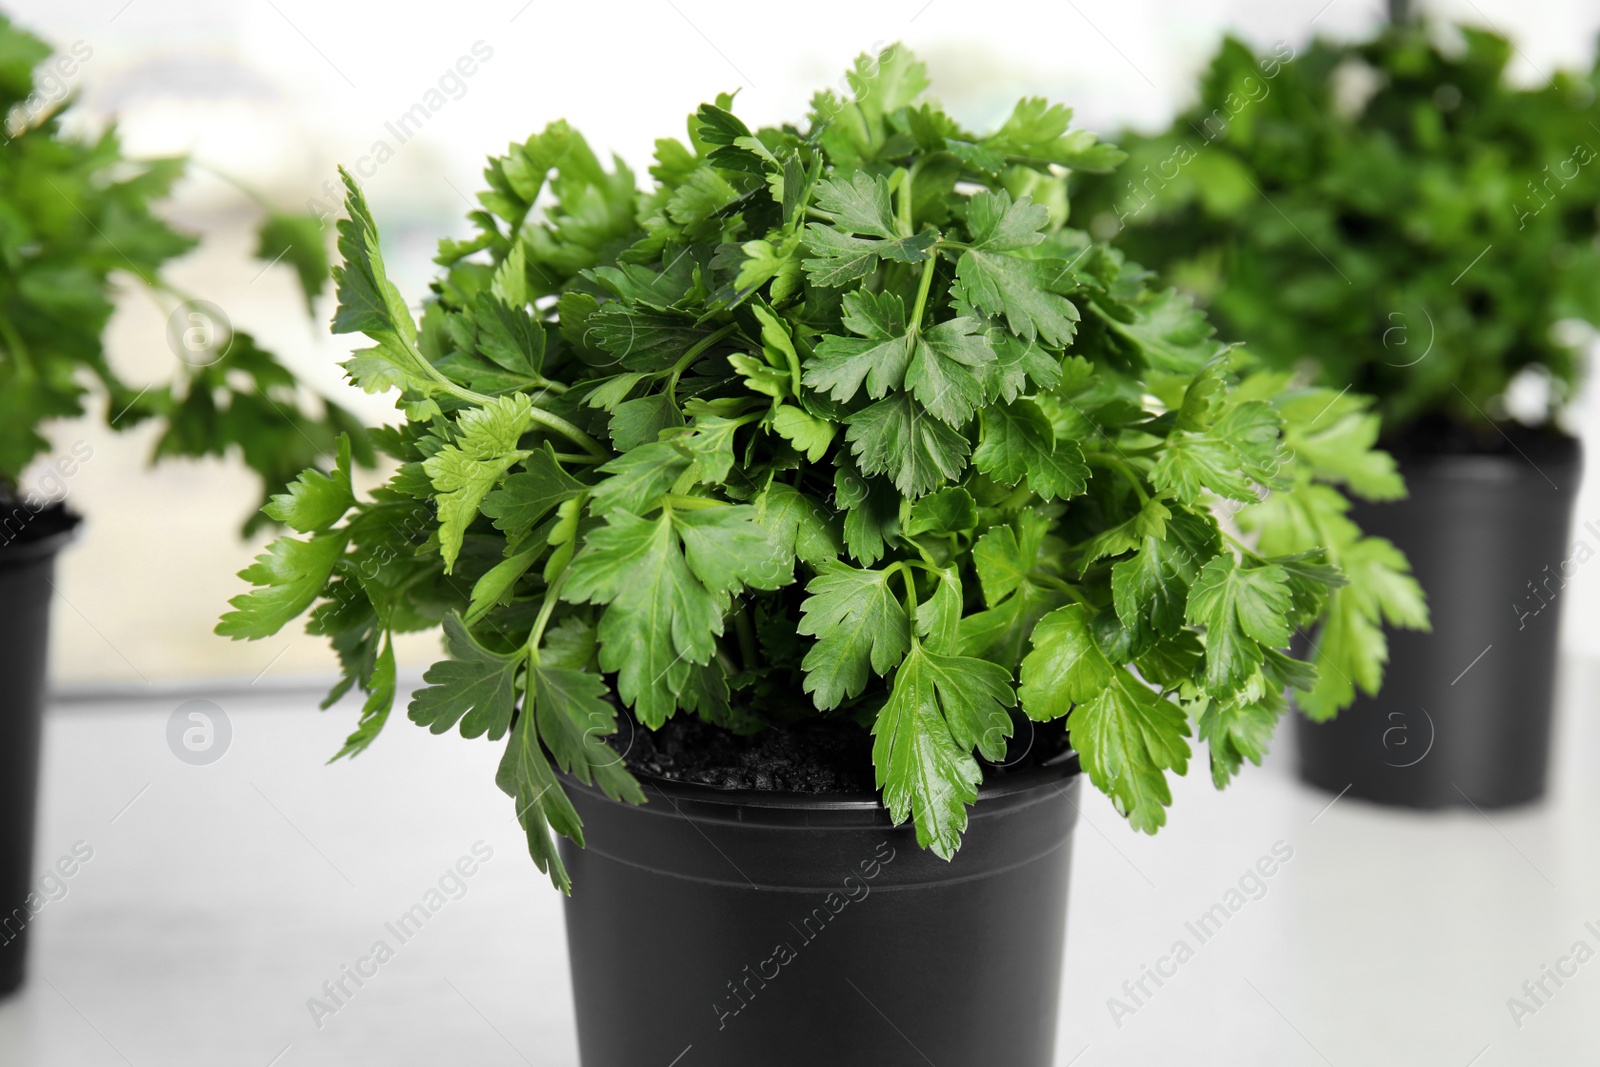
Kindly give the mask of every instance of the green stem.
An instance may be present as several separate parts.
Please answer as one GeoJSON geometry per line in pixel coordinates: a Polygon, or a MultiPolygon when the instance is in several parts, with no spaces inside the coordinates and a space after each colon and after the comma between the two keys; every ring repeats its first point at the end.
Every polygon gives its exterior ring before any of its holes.
{"type": "Polygon", "coordinates": [[[746,670],[754,669],[759,657],[753,628],[742,603],[733,613],[735,630],[746,670]]]}
{"type": "Polygon", "coordinates": [[[1226,531],[1219,528],[1219,532],[1225,540],[1231,544],[1239,550],[1243,556],[1260,560],[1266,559],[1226,531]]]}
{"type": "Polygon", "coordinates": [[[901,187],[898,205],[900,229],[902,237],[909,237],[914,235],[913,224],[913,191],[915,174],[921,160],[912,163],[906,171],[901,187]]]}
{"type": "Polygon", "coordinates": [[[36,377],[30,352],[13,324],[4,315],[0,315],[0,336],[17,361],[19,371],[29,379],[36,377]]]}
{"type": "Polygon", "coordinates": [[[912,560],[901,561],[903,566],[921,566],[933,573],[940,573],[940,568],[930,552],[915,538],[902,535],[897,539],[903,544],[914,548],[922,559],[916,561],[912,560]]]}
{"type": "Polygon", "coordinates": [[[672,405],[677,406],[675,390],[682,373],[710,346],[738,329],[737,323],[728,323],[690,348],[677,362],[671,370],[667,390],[672,405]]]}
{"type": "Polygon", "coordinates": [[[706,497],[677,494],[669,494],[664,497],[664,505],[670,508],[688,511],[732,506],[726,502],[706,497]]]}
{"type": "MultiPolygon", "coordinates": [[[[570,422],[537,406],[530,406],[530,416],[534,422],[584,448],[596,461],[603,462],[611,459],[611,453],[595,439],[570,422]]],[[[437,383],[441,390],[456,398],[481,407],[493,404],[496,398],[460,386],[446,377],[428,362],[416,348],[408,346],[415,365],[426,370],[426,374],[437,383]]]]}
{"type": "Polygon", "coordinates": [[[904,582],[906,591],[905,600],[908,618],[915,620],[918,604],[918,600],[915,588],[912,566],[908,561],[901,561],[895,564],[895,568],[901,575],[904,582]]]}
{"type": "Polygon", "coordinates": [[[1136,469],[1127,460],[1101,452],[1088,452],[1085,457],[1088,463],[1117,471],[1127,480],[1139,498],[1141,504],[1148,503],[1150,498],[1136,469]]]}
{"type": "Polygon", "coordinates": [[[577,444],[591,454],[598,461],[605,461],[611,458],[610,452],[595,439],[568,421],[533,405],[530,409],[530,414],[535,422],[577,444]]]}
{"type": "Polygon", "coordinates": [[[919,331],[922,318],[931,288],[932,279],[937,262],[937,256],[931,253],[924,263],[917,296],[909,321],[909,332],[914,338],[919,331]]]}
{"type": "Polygon", "coordinates": [[[1054,589],[1064,593],[1083,606],[1093,608],[1092,604],[1082,592],[1074,586],[1061,579],[1050,575],[1038,573],[1029,573],[1027,580],[1032,583],[1054,589]]]}
{"type": "Polygon", "coordinates": [[[539,662],[538,647],[555,607],[559,600],[559,594],[567,576],[568,571],[564,569],[552,584],[547,587],[544,600],[534,625],[524,646],[529,655],[530,663],[537,666],[539,662]]]}

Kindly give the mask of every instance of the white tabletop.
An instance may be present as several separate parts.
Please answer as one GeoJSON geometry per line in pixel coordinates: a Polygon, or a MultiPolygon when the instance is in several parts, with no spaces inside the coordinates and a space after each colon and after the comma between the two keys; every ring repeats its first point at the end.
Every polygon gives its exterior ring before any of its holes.
{"type": "MultiPolygon", "coordinates": [[[[352,762],[323,766],[354,720],[349,707],[319,714],[309,693],[214,690],[209,697],[226,710],[233,734],[225,757],[206,767],[182,763],[167,745],[168,717],[185,696],[60,704],[49,714],[38,852],[41,873],[75,848],[93,850],[35,919],[32,978],[24,993],[0,1004],[0,1065],[90,1067],[304,1067],[376,1063],[570,1066],[577,1063],[559,898],[528,861],[510,803],[492,784],[498,746],[431,735],[397,716],[374,750],[352,762]],[[415,935],[400,945],[385,926],[422,899],[476,842],[493,852],[415,935]],[[396,953],[329,1015],[307,1005],[383,939],[396,953]]],[[[1129,832],[1099,795],[1088,793],[1075,844],[1058,1065],[1178,1064],[1492,1067],[1600,1063],[1600,956],[1584,963],[1533,1012],[1514,1020],[1509,1004],[1582,941],[1599,953],[1600,883],[1600,731],[1594,720],[1600,663],[1567,663],[1562,686],[1561,750],[1552,797],[1542,806],[1513,812],[1406,815],[1312,792],[1294,783],[1287,751],[1219,795],[1201,771],[1179,785],[1171,824],[1154,840],[1129,832]],[[1275,846],[1293,855],[1203,944],[1189,928],[1275,846]],[[1159,988],[1147,977],[1137,1002],[1125,990],[1181,941],[1194,951],[1159,988]]]]}

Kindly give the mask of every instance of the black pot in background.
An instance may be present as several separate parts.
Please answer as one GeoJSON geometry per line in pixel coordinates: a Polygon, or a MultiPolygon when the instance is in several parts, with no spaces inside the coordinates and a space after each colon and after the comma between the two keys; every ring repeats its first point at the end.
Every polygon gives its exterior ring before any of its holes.
{"type": "Polygon", "coordinates": [[[23,983],[31,915],[27,901],[38,889],[31,881],[41,733],[46,680],[49,621],[55,556],[73,536],[80,520],[58,504],[35,513],[21,503],[0,508],[0,691],[5,694],[0,706],[0,997],[17,989],[23,983]]]}
{"type": "MultiPolygon", "coordinates": [[[[1581,564],[1568,537],[1582,466],[1579,443],[1564,437],[1526,455],[1443,455],[1402,457],[1400,467],[1411,495],[1401,502],[1356,505],[1350,514],[1367,533],[1388,538],[1406,554],[1429,600],[1432,633],[1389,630],[1390,660],[1379,697],[1362,697],[1330,723],[1316,724],[1297,716],[1300,774],[1311,785],[1382,803],[1420,808],[1509,806],[1539,799],[1546,787],[1563,587],[1581,564]]],[[[1578,532],[1591,551],[1600,554],[1600,528],[1578,532]]]]}
{"type": "Polygon", "coordinates": [[[725,790],[642,777],[649,804],[634,808],[567,781],[589,844],[585,850],[560,842],[574,885],[565,916],[583,1067],[649,1064],[689,1067],[885,1067],[939,1063],[1047,1067],[1053,1060],[1064,941],[1071,831],[1077,815],[1078,761],[1069,753],[1050,764],[1012,773],[983,786],[961,849],[949,864],[918,847],[910,825],[894,829],[876,798],[725,790]]]}

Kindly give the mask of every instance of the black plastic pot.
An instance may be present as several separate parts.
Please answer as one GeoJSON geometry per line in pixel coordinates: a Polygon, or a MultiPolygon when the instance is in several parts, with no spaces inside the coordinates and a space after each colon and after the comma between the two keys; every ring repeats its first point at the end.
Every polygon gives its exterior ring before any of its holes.
{"type": "Polygon", "coordinates": [[[1357,504],[1351,515],[1368,533],[1388,538],[1406,553],[1429,600],[1433,632],[1389,631],[1390,661],[1379,697],[1359,699],[1334,720],[1320,725],[1298,720],[1299,771],[1306,783],[1386,804],[1425,808],[1457,806],[1502,807],[1536,800],[1546,788],[1561,607],[1568,594],[1562,590],[1589,553],[1600,554],[1600,527],[1579,531],[1578,543],[1567,540],[1583,462],[1578,442],[1563,438],[1531,456],[1443,455],[1401,460],[1409,499],[1387,504],[1357,504]]]}
{"type": "Polygon", "coordinates": [[[1071,832],[1077,815],[1078,760],[1070,753],[1049,764],[1012,773],[983,787],[961,850],[949,864],[918,847],[911,827],[894,828],[875,797],[722,790],[644,777],[649,804],[632,808],[569,782],[589,848],[561,847],[575,885],[565,911],[583,1067],[868,1067],[938,1063],[1049,1067],[1054,1051],[1064,940],[1071,832]]]}
{"type": "Polygon", "coordinates": [[[0,997],[16,990],[23,982],[32,912],[28,905],[37,888],[32,881],[33,848],[53,571],[56,555],[72,537],[80,520],[58,504],[35,512],[20,503],[0,509],[0,691],[6,695],[0,706],[0,997]]]}

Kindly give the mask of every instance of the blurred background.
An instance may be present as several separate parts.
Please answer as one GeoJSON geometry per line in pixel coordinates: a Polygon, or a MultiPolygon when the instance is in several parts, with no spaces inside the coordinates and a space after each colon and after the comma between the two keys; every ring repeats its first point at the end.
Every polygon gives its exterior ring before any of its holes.
{"type": "MultiPolygon", "coordinates": [[[[1337,37],[1365,34],[1384,14],[1375,0],[1116,0],[972,5],[946,0],[765,6],[673,0],[612,7],[523,0],[453,2],[444,18],[433,5],[273,0],[9,0],[6,10],[64,51],[79,43],[92,53],[65,82],[81,99],[74,121],[94,127],[115,117],[133,156],[183,153],[249,183],[285,209],[335,210],[336,165],[361,170],[396,282],[408,299],[421,302],[438,238],[465,236],[484,156],[562,116],[643,175],[657,136],[682,132],[688,112],[720,91],[739,90],[736,109],[752,126],[800,115],[817,87],[836,82],[855,55],[903,39],[927,62],[936,95],[969,127],[999,123],[1019,95],[1042,95],[1074,105],[1080,124],[1108,132],[1126,123],[1155,129],[1187,101],[1195,75],[1228,30],[1265,49],[1281,39],[1298,49],[1316,31],[1337,37]],[[397,123],[432,90],[445,99],[419,129],[397,123]],[[464,55],[476,61],[470,78],[453,72],[464,55]]],[[[155,428],[113,437],[88,419],[51,428],[57,456],[84,440],[95,454],[69,481],[70,500],[89,520],[85,536],[61,559],[51,673],[59,693],[222,677],[286,679],[332,673],[332,652],[292,627],[276,639],[252,643],[218,640],[210,632],[227,599],[243,589],[234,577],[268,538],[241,544],[236,532],[255,503],[253,478],[237,463],[184,461],[146,470],[155,428]]],[[[339,366],[352,341],[326,333],[333,297],[326,294],[313,324],[300,315],[292,275],[251,260],[256,207],[223,181],[194,167],[168,209],[172,220],[209,238],[170,272],[177,285],[216,304],[323,393],[375,422],[393,417],[389,399],[365,395],[344,383],[339,366]]],[[[1518,42],[1512,76],[1534,83],[1554,67],[1589,61],[1600,26],[1600,7],[1582,0],[1433,0],[1426,12],[1498,28],[1518,42]]],[[[107,341],[114,363],[134,381],[165,377],[171,369],[162,310],[135,289],[121,304],[107,341]]],[[[1575,653],[1600,656],[1600,570],[1583,568],[1565,590],[1564,645],[1575,653]]],[[[398,643],[401,669],[414,675],[436,657],[436,638],[414,635],[398,643]]],[[[1600,442],[1600,398],[1593,384],[1572,410],[1573,430],[1600,442]]],[[[1577,525],[1600,518],[1600,503],[1591,480],[1577,504],[1577,525]]]]}
{"type": "MultiPolygon", "coordinates": [[[[59,561],[37,864],[94,854],[38,919],[34,982],[0,1010],[0,1066],[435,1063],[572,1065],[576,1059],[559,899],[529,862],[511,806],[490,784],[498,751],[454,736],[435,738],[396,717],[373,756],[324,769],[356,717],[350,703],[319,717],[312,688],[335,672],[327,644],[296,629],[262,642],[227,642],[211,632],[244,567],[267,540],[237,538],[258,491],[242,464],[180,461],[146,469],[155,429],[111,437],[96,419],[50,426],[54,457],[93,447],[66,489],[88,528],[59,561]],[[335,1019],[318,1019],[306,1006],[450,865],[484,845],[495,857],[431,928],[335,1019]],[[231,724],[213,769],[180,761],[165,732],[187,696],[222,700],[231,724]]],[[[792,118],[858,54],[903,39],[926,61],[935,91],[966,126],[990,127],[1025,93],[1068,102],[1090,129],[1157,128],[1172,118],[1225,31],[1261,46],[1367,34],[1386,14],[1378,0],[1066,0],[1048,3],[885,0],[782,5],[676,0],[614,5],[523,0],[363,3],[344,0],[0,0],[11,18],[84,58],[63,88],[82,96],[74,120],[91,128],[116,118],[131,155],[185,154],[248,183],[288,210],[335,210],[336,165],[359,172],[380,225],[393,278],[410,301],[421,302],[438,238],[464,235],[484,156],[562,116],[643,175],[656,137],[678,132],[697,103],[738,88],[737,111],[752,125],[792,118]],[[432,92],[444,98],[420,128],[401,135],[397,121],[432,92]]],[[[1507,1003],[1580,939],[1600,946],[1600,781],[1592,771],[1600,755],[1600,568],[1582,568],[1564,589],[1560,715],[1551,801],[1518,811],[1420,816],[1331,798],[1298,785],[1284,751],[1219,794],[1199,767],[1177,784],[1173,823],[1156,839],[1129,832],[1102,796],[1086,795],[1076,841],[1058,1064],[1441,1065],[1457,1067],[1599,1063],[1600,963],[1590,963],[1532,1017],[1507,1016],[1507,1003]],[[1296,857],[1232,926],[1131,1019],[1106,1007],[1259,859],[1282,844],[1296,857]]],[[[338,367],[352,343],[327,333],[331,292],[308,324],[291,273],[252,260],[257,209],[226,182],[195,169],[168,206],[173,220],[208,240],[168,273],[181,288],[218,305],[321,392],[376,423],[393,415],[389,400],[351,390],[338,367]]],[[[1428,15],[1495,27],[1518,43],[1513,76],[1530,83],[1592,59],[1600,24],[1595,0],[1425,0],[1428,15]]],[[[164,312],[135,290],[120,305],[107,341],[114,363],[133,381],[164,379],[172,369],[164,312]]],[[[1600,391],[1591,380],[1568,425],[1600,455],[1600,391]]],[[[403,693],[439,652],[433,635],[398,642],[403,693]]],[[[1575,528],[1600,520],[1600,494],[1591,475],[1576,505],[1575,528]]]]}

